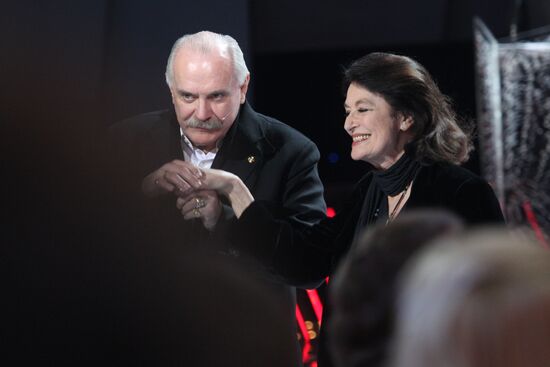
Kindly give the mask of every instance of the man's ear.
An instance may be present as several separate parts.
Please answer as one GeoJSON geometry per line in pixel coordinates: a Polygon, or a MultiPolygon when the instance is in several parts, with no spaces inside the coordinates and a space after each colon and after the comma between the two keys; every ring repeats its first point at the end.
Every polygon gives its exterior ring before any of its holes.
{"type": "Polygon", "coordinates": [[[412,116],[401,116],[400,126],[400,130],[405,132],[406,131],[407,131],[413,126],[414,122],[414,120],[412,116]]]}
{"type": "Polygon", "coordinates": [[[240,87],[240,103],[243,104],[246,100],[246,94],[248,89],[250,78],[250,73],[248,73],[243,83],[240,87]]]}

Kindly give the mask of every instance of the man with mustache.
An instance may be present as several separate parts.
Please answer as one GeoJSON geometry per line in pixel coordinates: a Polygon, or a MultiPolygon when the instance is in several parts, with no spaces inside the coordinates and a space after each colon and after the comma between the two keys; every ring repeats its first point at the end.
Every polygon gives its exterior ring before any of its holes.
{"type": "Polygon", "coordinates": [[[116,143],[116,151],[111,155],[118,161],[116,169],[124,172],[119,196],[128,199],[123,210],[139,220],[135,227],[157,242],[164,242],[184,250],[211,251],[213,257],[224,253],[228,260],[246,264],[246,268],[263,280],[267,291],[276,292],[288,317],[288,323],[280,326],[288,329],[288,346],[296,350],[296,341],[294,312],[295,302],[294,289],[271,279],[263,267],[241,258],[231,249],[228,239],[231,224],[234,214],[230,206],[223,202],[215,191],[200,190],[201,171],[197,168],[217,168],[237,174],[248,187],[256,199],[273,201],[285,207],[284,218],[290,217],[299,225],[311,225],[325,216],[323,189],[316,167],[320,156],[316,145],[297,131],[279,121],[254,111],[246,101],[250,75],[237,42],[229,36],[204,31],[182,37],[174,44],[166,67],[166,80],[171,93],[174,109],[147,113],[121,122],[110,128],[116,143]],[[176,207],[178,197],[181,204],[176,207]]]}

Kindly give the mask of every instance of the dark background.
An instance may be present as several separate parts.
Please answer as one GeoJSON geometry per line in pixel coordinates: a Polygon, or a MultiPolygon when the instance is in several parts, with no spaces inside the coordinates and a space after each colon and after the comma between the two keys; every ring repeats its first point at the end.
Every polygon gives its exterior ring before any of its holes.
{"type": "MultiPolygon", "coordinates": [[[[544,0],[524,1],[519,11],[515,12],[518,1],[507,0],[461,1],[455,0],[387,1],[344,0],[339,2],[311,0],[294,1],[216,0],[205,2],[168,0],[154,1],[137,0],[47,1],[12,0],[3,2],[0,18],[2,96],[2,116],[10,125],[10,132],[20,139],[13,152],[22,160],[24,155],[33,154],[52,162],[97,154],[93,149],[98,133],[113,122],[143,112],[170,107],[169,93],[164,81],[165,64],[171,45],[180,35],[205,29],[232,35],[240,44],[248,61],[252,82],[249,99],[257,110],[285,121],[310,137],[319,147],[322,154],[320,169],[329,196],[342,185],[346,186],[363,174],[366,165],[349,160],[349,142],[343,130],[343,101],[340,83],[342,69],[353,60],[371,51],[387,51],[405,54],[417,59],[428,68],[444,92],[453,98],[460,113],[467,118],[475,117],[473,58],[471,22],[474,15],[480,16],[497,37],[507,36],[515,13],[521,30],[550,24],[550,3],[544,0]]],[[[475,156],[468,166],[477,171],[475,156]]],[[[78,159],[73,163],[75,171],[79,170],[78,159]]]]}
{"type": "MultiPolygon", "coordinates": [[[[472,32],[472,16],[479,15],[497,37],[508,36],[516,2],[509,0],[468,0],[378,1],[342,0],[338,2],[314,0],[212,0],[207,2],[166,0],[72,0],[4,0],[0,6],[0,126],[2,244],[0,248],[0,285],[4,294],[1,340],[15,343],[12,353],[18,357],[32,350],[31,338],[37,338],[36,345],[48,345],[52,333],[65,336],[63,326],[86,319],[72,313],[74,305],[98,305],[108,292],[118,293],[119,288],[110,285],[109,271],[137,265],[125,260],[139,242],[139,228],[119,231],[108,205],[106,193],[112,180],[103,168],[109,160],[100,145],[102,133],[111,124],[125,117],[172,106],[164,79],[165,65],[172,43],[183,34],[206,30],[230,34],[241,44],[251,72],[252,81],[249,98],[256,110],[278,118],[305,133],[318,145],[322,155],[320,169],[328,204],[335,207],[359,176],[363,176],[368,165],[349,159],[349,140],[343,130],[343,96],[340,85],[342,69],[353,60],[371,51],[389,51],[409,55],[424,64],[438,82],[442,90],[453,98],[460,113],[472,119],[475,113],[472,32]]],[[[524,1],[518,17],[519,30],[525,30],[550,24],[550,2],[546,0],[524,1]]],[[[158,251],[143,254],[143,265],[158,251]]],[[[130,274],[150,274],[139,267],[130,274]]],[[[476,156],[468,165],[477,171],[476,156]]]]}
{"type": "MultiPolygon", "coordinates": [[[[248,61],[252,82],[249,99],[257,110],[285,121],[307,135],[319,146],[322,156],[320,168],[330,205],[339,200],[339,188],[348,186],[365,172],[366,165],[349,160],[349,142],[343,130],[343,101],[340,83],[342,69],[353,60],[371,51],[387,51],[405,54],[416,58],[430,70],[444,92],[453,98],[460,113],[470,119],[475,113],[472,36],[471,25],[473,15],[480,16],[497,37],[507,36],[517,2],[509,0],[461,1],[456,0],[386,1],[345,0],[340,2],[311,0],[294,1],[216,0],[205,2],[168,0],[154,1],[137,0],[47,1],[12,0],[3,2],[0,18],[2,97],[2,118],[8,123],[10,136],[5,143],[15,155],[14,162],[42,160],[58,169],[57,161],[63,160],[75,174],[87,173],[88,169],[80,159],[99,154],[93,150],[99,133],[116,120],[148,111],[170,107],[169,93],[164,81],[165,64],[171,45],[180,35],[205,29],[232,35],[240,44],[248,61]]],[[[517,13],[520,30],[538,27],[550,23],[550,5],[546,0],[525,1],[517,13]]],[[[468,165],[476,172],[476,157],[468,165]]]]}

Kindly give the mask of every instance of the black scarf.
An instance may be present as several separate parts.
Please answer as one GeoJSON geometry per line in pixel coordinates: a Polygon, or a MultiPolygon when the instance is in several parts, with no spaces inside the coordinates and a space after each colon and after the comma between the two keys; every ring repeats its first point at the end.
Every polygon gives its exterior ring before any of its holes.
{"type": "Polygon", "coordinates": [[[414,152],[407,148],[402,157],[389,168],[385,170],[372,171],[372,179],[367,190],[360,215],[355,230],[354,242],[367,226],[379,220],[387,218],[388,214],[387,197],[396,195],[404,191],[407,186],[414,180],[421,166],[414,156],[414,152]]]}

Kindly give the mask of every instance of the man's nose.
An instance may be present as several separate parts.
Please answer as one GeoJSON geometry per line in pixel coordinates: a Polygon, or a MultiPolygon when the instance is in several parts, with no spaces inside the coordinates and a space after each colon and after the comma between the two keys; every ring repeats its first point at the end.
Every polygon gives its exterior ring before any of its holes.
{"type": "Polygon", "coordinates": [[[199,98],[198,100],[197,98],[197,104],[195,112],[195,117],[201,121],[205,121],[211,118],[212,114],[212,110],[210,106],[210,102],[208,100],[199,98]]]}

